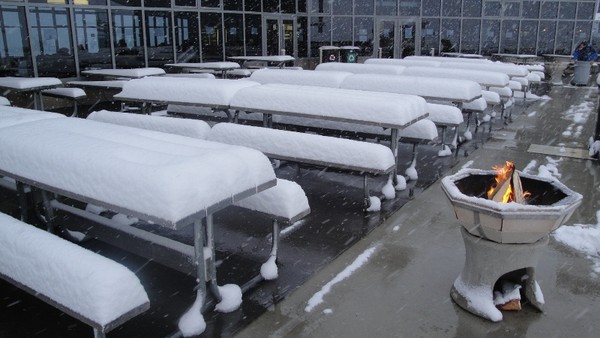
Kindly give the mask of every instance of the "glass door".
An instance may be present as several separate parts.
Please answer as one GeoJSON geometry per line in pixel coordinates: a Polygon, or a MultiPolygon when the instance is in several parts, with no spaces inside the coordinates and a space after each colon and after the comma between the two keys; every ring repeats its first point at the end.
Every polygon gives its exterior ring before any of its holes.
{"type": "Polygon", "coordinates": [[[295,18],[291,16],[269,16],[265,15],[263,18],[263,50],[266,51],[267,55],[278,55],[282,54],[294,56],[296,55],[297,44],[295,36],[296,24],[295,18]]]}
{"type": "Polygon", "coordinates": [[[378,38],[376,41],[377,45],[375,46],[379,57],[384,58],[402,58],[406,56],[415,55],[415,51],[417,48],[416,44],[420,42],[415,38],[417,34],[416,30],[418,26],[414,20],[394,19],[380,19],[377,23],[378,38]]]}

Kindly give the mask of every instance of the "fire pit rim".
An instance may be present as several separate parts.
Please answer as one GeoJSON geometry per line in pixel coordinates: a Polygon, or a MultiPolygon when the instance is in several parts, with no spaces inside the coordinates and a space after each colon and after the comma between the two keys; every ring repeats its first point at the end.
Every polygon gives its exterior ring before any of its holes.
{"type": "Polygon", "coordinates": [[[540,212],[547,213],[555,211],[561,213],[568,209],[578,206],[584,196],[572,190],[556,179],[527,174],[517,170],[518,174],[522,177],[533,180],[542,181],[552,185],[555,188],[563,192],[567,196],[550,205],[528,205],[512,202],[506,203],[502,203],[475,196],[467,196],[456,186],[455,182],[459,180],[473,175],[488,176],[496,176],[496,170],[487,170],[468,168],[463,168],[456,173],[445,177],[441,181],[442,187],[447,196],[455,202],[462,202],[469,206],[475,205],[480,209],[486,209],[493,212],[498,212],[507,215],[515,213],[529,212],[538,213],[540,212]]]}

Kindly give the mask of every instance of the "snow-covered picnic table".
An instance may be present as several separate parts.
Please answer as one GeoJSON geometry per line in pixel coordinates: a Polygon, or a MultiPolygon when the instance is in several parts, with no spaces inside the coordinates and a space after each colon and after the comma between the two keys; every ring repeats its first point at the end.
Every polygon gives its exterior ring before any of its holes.
{"type": "Polygon", "coordinates": [[[24,93],[31,92],[33,96],[33,105],[34,109],[43,110],[43,101],[41,95],[41,90],[53,88],[63,85],[60,79],[52,77],[39,77],[35,78],[17,77],[0,77],[0,89],[3,90],[2,96],[6,96],[8,93],[13,92],[24,93]]]}
{"type": "Polygon", "coordinates": [[[227,78],[227,73],[232,70],[241,68],[239,64],[234,62],[202,62],[200,63],[173,63],[165,64],[165,67],[179,69],[184,72],[191,72],[201,71],[217,72],[221,74],[221,78],[227,78]]]}
{"type": "MultiPolygon", "coordinates": [[[[24,111],[8,113],[0,115],[0,175],[53,194],[43,194],[47,210],[67,212],[97,223],[99,237],[103,231],[108,242],[170,266],[194,266],[198,283],[198,301],[201,306],[205,299],[207,281],[216,298],[220,300],[216,276],[212,216],[214,212],[275,186],[277,181],[270,160],[258,150],[164,133],[74,118],[51,118],[43,112],[31,111],[31,117],[25,120],[16,114],[24,111]],[[113,222],[92,212],[64,203],[64,198],[72,199],[142,220],[161,228],[177,230],[191,225],[194,229],[194,245],[190,246],[143,229],[113,222]],[[130,239],[138,239],[137,245],[131,245],[130,239]]],[[[79,230],[92,230],[88,223],[79,230]]],[[[51,229],[52,219],[48,213],[47,218],[51,229]]]]}
{"type": "Polygon", "coordinates": [[[273,55],[269,56],[232,56],[227,59],[235,61],[240,62],[242,68],[249,68],[249,64],[253,62],[258,63],[263,63],[267,66],[272,65],[279,68],[284,68],[286,63],[295,61],[295,57],[288,55],[273,55]]]}
{"type": "Polygon", "coordinates": [[[106,69],[86,70],[81,72],[83,75],[93,77],[100,77],[106,79],[130,79],[141,78],[149,76],[158,76],[166,74],[163,69],[154,67],[148,67],[146,68],[118,69],[106,69]]]}

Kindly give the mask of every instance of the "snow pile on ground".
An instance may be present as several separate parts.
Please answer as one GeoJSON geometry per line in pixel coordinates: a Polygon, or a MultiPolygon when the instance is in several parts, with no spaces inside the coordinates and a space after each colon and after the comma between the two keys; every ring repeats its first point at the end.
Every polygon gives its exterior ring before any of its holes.
{"type": "Polygon", "coordinates": [[[553,233],[554,238],[561,243],[585,254],[588,259],[592,260],[593,264],[593,270],[596,276],[600,275],[600,211],[596,211],[597,224],[576,224],[569,226],[562,226],[553,233]]]}

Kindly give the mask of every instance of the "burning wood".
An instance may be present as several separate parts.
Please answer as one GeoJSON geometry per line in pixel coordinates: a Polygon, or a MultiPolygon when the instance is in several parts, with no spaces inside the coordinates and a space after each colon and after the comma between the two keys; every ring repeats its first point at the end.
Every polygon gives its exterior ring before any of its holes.
{"type": "Polygon", "coordinates": [[[520,178],[513,162],[507,161],[503,167],[492,167],[497,171],[497,176],[495,177],[496,183],[488,190],[487,195],[488,199],[502,203],[514,202],[522,204],[527,204],[525,199],[529,194],[528,192],[524,192],[522,186],[520,178]]]}

